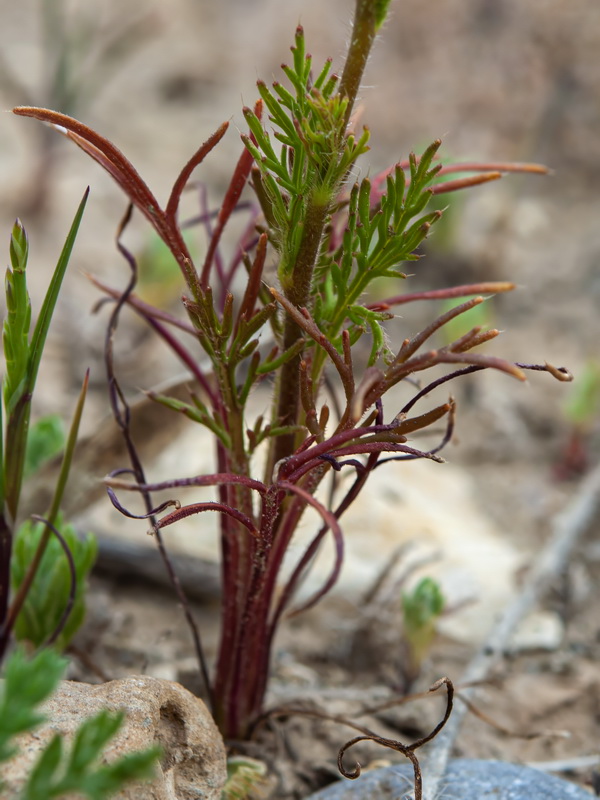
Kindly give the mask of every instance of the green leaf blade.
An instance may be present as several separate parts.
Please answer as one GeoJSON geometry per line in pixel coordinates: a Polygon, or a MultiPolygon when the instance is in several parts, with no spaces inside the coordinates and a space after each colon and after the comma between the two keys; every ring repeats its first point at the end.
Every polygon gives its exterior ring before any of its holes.
{"type": "Polygon", "coordinates": [[[28,388],[31,392],[35,384],[45,342],[64,276],[67,268],[89,195],[89,187],[85,192],[76,213],[59,258],[47,292],[32,336],[30,350],[30,360],[28,372],[28,388]]]}

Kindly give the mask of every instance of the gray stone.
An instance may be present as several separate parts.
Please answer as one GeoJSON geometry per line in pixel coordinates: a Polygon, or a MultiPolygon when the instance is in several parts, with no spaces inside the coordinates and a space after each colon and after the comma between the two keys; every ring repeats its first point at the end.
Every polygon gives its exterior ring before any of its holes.
{"type": "Polygon", "coordinates": [[[68,743],[82,721],[103,709],[126,711],[125,724],[105,750],[105,760],[110,762],[127,753],[144,749],[158,742],[165,752],[152,783],[130,785],[116,795],[114,800],[219,800],[226,777],[226,756],[223,741],[205,704],[177,683],[149,677],[130,677],[100,685],[63,681],[57,690],[41,709],[48,719],[43,725],[16,741],[20,753],[0,767],[0,777],[5,783],[1,800],[12,800],[17,797],[32,766],[55,733],[64,734],[68,743]]]}
{"type": "MultiPolygon", "coordinates": [[[[468,759],[456,759],[450,763],[440,797],[455,800],[588,800],[593,796],[577,785],[529,767],[503,762],[468,759]]],[[[406,764],[365,772],[355,781],[343,779],[310,796],[307,800],[402,800],[406,797],[412,797],[413,781],[412,767],[406,764]]],[[[426,782],[426,767],[422,777],[426,782]]]]}

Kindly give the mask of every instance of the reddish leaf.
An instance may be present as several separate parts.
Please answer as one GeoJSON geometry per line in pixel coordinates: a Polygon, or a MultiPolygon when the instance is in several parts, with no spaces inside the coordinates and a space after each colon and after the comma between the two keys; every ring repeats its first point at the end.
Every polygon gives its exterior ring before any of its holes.
{"type": "Polygon", "coordinates": [[[229,122],[224,122],[200,147],[183,168],[175,182],[165,210],[166,217],[171,225],[176,225],[176,216],[180,201],[181,195],[194,169],[201,164],[204,159],[222,138],[229,127],[229,122]]]}
{"type": "Polygon", "coordinates": [[[155,197],[128,159],[108,140],[87,126],[75,119],[64,114],[43,108],[21,106],[13,109],[14,114],[35,118],[53,125],[62,133],[72,140],[102,166],[115,180],[119,184],[131,201],[150,221],[154,227],[160,226],[160,221],[164,219],[164,215],[155,197]]]}

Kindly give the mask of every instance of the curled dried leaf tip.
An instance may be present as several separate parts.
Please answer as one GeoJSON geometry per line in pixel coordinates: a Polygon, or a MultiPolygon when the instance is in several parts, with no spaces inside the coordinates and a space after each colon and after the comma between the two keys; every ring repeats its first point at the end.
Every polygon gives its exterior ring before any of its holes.
{"type": "Polygon", "coordinates": [[[554,367],[551,363],[545,362],[545,367],[547,372],[558,380],[562,382],[571,382],[574,377],[572,373],[564,367],[554,367]]]}
{"type": "Polygon", "coordinates": [[[447,692],[446,707],[443,717],[430,733],[410,745],[406,745],[396,740],[385,738],[369,731],[348,741],[340,750],[338,754],[338,767],[341,774],[345,777],[352,780],[358,778],[362,772],[360,762],[356,762],[353,770],[347,770],[343,764],[344,755],[349,748],[362,741],[371,741],[401,753],[411,761],[414,773],[414,794],[415,800],[422,800],[422,777],[419,762],[415,754],[416,750],[436,737],[448,720],[452,711],[454,694],[454,687],[452,681],[446,677],[442,677],[431,686],[427,693],[435,693],[440,687],[445,687],[447,692]]]}

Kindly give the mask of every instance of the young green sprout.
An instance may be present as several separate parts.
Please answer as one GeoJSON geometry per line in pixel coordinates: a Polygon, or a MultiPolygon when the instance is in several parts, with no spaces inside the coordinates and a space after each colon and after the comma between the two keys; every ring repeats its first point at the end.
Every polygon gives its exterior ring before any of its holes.
{"type": "Polygon", "coordinates": [[[436,634],[436,624],[445,607],[445,599],[439,583],[430,577],[423,577],[411,591],[402,594],[402,615],[404,639],[408,647],[407,664],[402,667],[410,684],[420,673],[423,662],[431,648],[436,634]]]}

